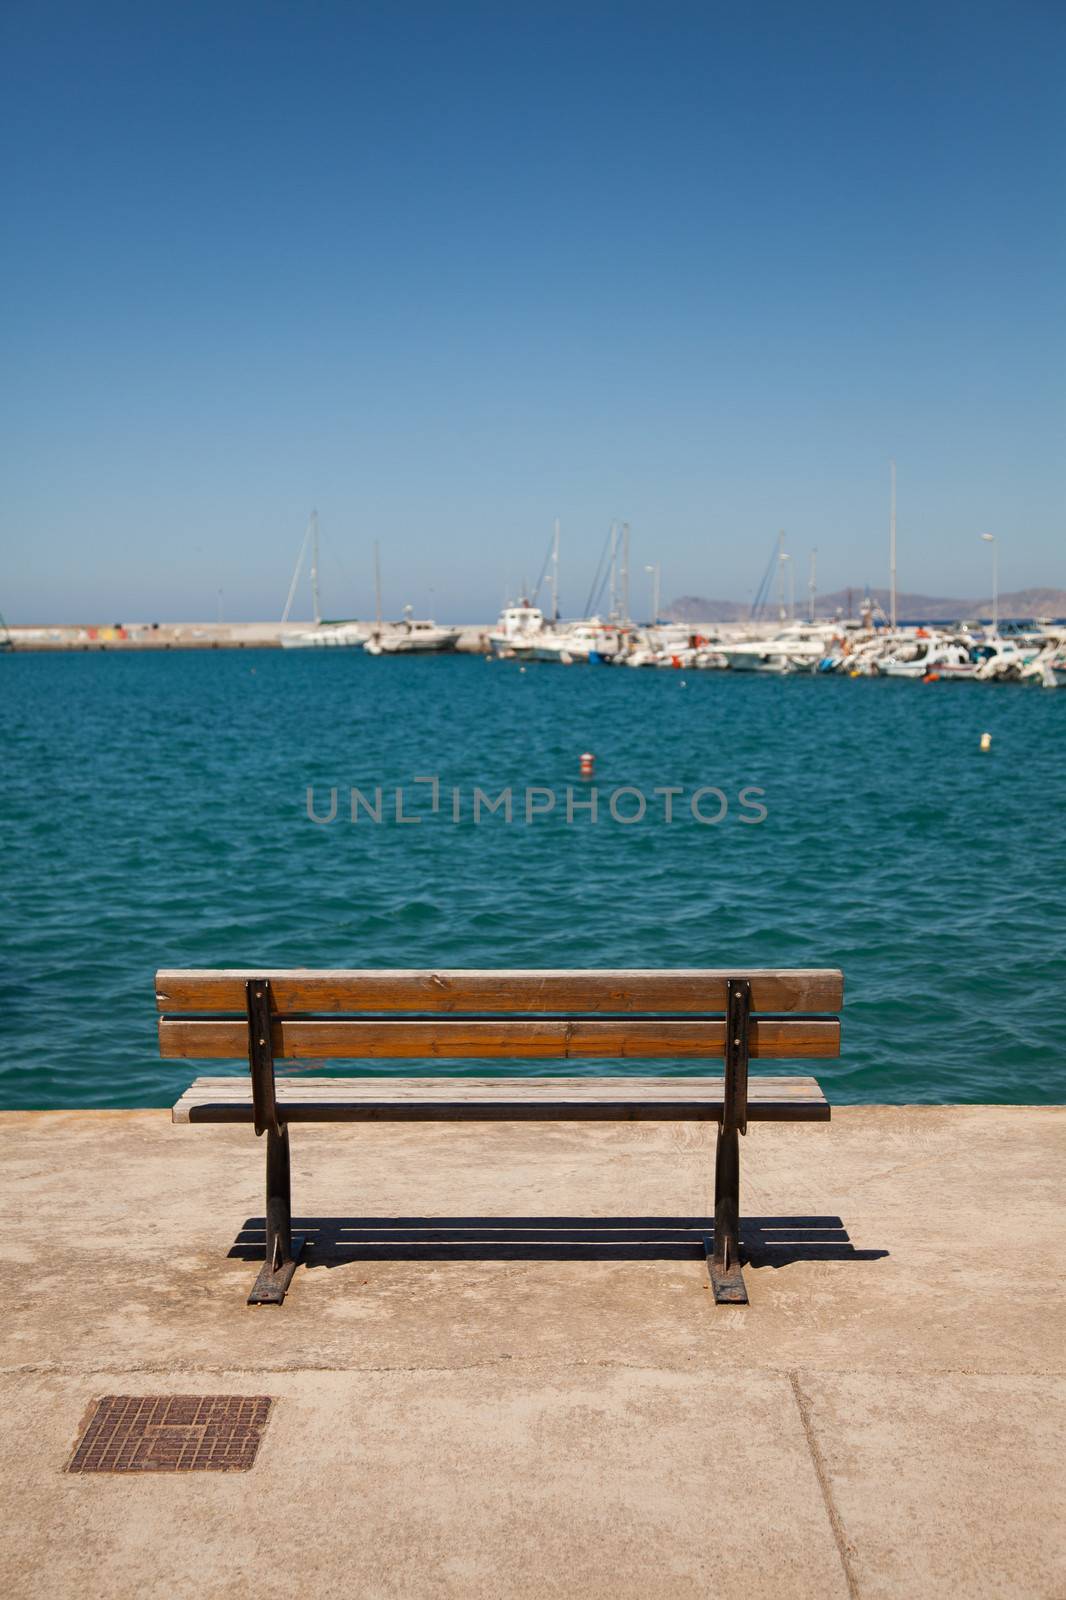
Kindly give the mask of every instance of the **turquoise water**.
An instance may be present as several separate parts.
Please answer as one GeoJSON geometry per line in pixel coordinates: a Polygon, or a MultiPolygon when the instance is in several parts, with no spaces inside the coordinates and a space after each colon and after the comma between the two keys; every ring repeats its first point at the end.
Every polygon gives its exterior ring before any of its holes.
{"type": "MultiPolygon", "coordinates": [[[[817,1068],[832,1101],[1050,1102],[1065,1099],[1061,1039],[1066,983],[1065,695],[1021,687],[529,666],[462,658],[372,660],[355,653],[259,652],[13,656],[0,661],[3,817],[0,1106],[21,1107],[167,1105],[204,1065],[157,1059],[152,975],[158,966],[675,966],[841,965],[846,975],[843,1058],[817,1068]],[[577,769],[582,750],[595,753],[601,820],[564,816],[566,784],[588,799],[577,769]],[[636,786],[649,800],[645,820],[626,826],[611,819],[606,797],[618,785],[636,786]],[[722,789],[729,811],[716,826],[693,821],[688,798],[701,784],[722,789]],[[383,789],[383,823],[348,820],[350,786],[383,789]],[[493,796],[512,785],[516,811],[469,819],[474,784],[493,796]],[[530,784],[556,792],[556,810],[524,823],[523,798],[530,784]],[[338,787],[338,819],[321,825],[307,819],[307,787],[321,816],[338,787]],[[392,790],[398,784],[419,824],[396,823],[392,790]],[[411,784],[416,775],[441,777],[441,810],[432,813],[430,786],[411,784]],[[683,787],[669,825],[656,786],[683,787]],[[764,789],[765,821],[753,823],[755,797],[737,798],[746,785],[764,789]],[[459,788],[462,821],[451,821],[451,788],[459,788]]],[[[720,813],[721,799],[703,795],[703,815],[720,813]]]]}

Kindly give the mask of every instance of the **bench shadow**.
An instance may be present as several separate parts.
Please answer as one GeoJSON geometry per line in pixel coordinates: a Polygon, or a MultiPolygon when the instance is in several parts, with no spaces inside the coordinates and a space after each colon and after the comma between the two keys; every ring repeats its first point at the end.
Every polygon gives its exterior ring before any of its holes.
{"type": "MultiPolygon", "coordinates": [[[[705,1239],[714,1235],[713,1218],[701,1217],[293,1217],[292,1229],[305,1237],[304,1265],[329,1268],[373,1260],[599,1260],[608,1261],[705,1259],[705,1239]]],[[[855,1249],[841,1218],[832,1216],[745,1217],[740,1228],[743,1254],[749,1266],[779,1268],[800,1261],[870,1261],[888,1256],[887,1249],[855,1249]]],[[[265,1255],[265,1218],[256,1216],[245,1221],[228,1255],[232,1258],[262,1262],[265,1255]]]]}

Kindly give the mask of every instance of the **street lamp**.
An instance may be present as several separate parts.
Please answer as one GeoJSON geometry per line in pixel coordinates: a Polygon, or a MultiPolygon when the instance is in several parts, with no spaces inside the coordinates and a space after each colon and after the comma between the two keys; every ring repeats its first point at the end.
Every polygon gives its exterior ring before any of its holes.
{"type": "MultiPolygon", "coordinates": [[[[795,612],[795,570],[791,562],[791,557],[790,553],[782,551],[779,558],[784,572],[784,563],[789,563],[788,569],[789,589],[789,621],[794,620],[795,612]]],[[[782,620],[784,620],[783,593],[782,594],[782,620]]]]}
{"type": "Polygon", "coordinates": [[[998,634],[998,549],[996,536],[990,533],[983,533],[980,537],[985,542],[991,543],[992,551],[992,628],[994,634],[998,634]]]}
{"type": "Polygon", "coordinates": [[[652,594],[652,623],[656,624],[658,620],[661,595],[661,563],[657,563],[645,565],[644,570],[653,577],[652,594]]]}

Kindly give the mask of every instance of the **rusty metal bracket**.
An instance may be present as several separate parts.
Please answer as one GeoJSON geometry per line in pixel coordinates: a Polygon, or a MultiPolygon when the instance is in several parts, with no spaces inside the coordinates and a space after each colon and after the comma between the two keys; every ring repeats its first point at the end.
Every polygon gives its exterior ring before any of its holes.
{"type": "Polygon", "coordinates": [[[717,1135],[715,1162],[715,1222],[713,1239],[704,1239],[708,1270],[717,1304],[748,1304],[748,1296],[742,1272],[739,1230],[739,1162],[737,1129],[720,1126],[717,1135]]]}
{"type": "Polygon", "coordinates": [[[271,984],[267,979],[251,979],[245,985],[248,1022],[248,1050],[252,1087],[254,1126],[256,1135],[260,1136],[268,1129],[280,1138],[283,1128],[276,1104],[274,1068],[271,1031],[272,1011],[271,984]]]}
{"type": "Polygon", "coordinates": [[[289,1137],[286,1125],[279,1136],[271,1127],[267,1129],[265,1244],[265,1261],[247,1301],[249,1305],[282,1304],[303,1251],[305,1237],[293,1234],[291,1224],[291,1191],[289,1137]]]}
{"type": "Polygon", "coordinates": [[[704,1242],[715,1299],[717,1304],[748,1304],[748,1297],[742,1273],[739,1231],[739,1136],[747,1132],[748,1075],[750,1040],[751,986],[747,980],[729,979],[727,983],[727,1000],[723,1113],[716,1140],[715,1169],[715,1225],[713,1239],[704,1242]]]}
{"type": "Polygon", "coordinates": [[[282,1303],[303,1250],[304,1237],[291,1234],[291,1185],[288,1129],[281,1119],[277,1104],[272,1041],[272,994],[269,980],[261,978],[247,981],[245,987],[248,1022],[248,1051],[252,1084],[253,1116],[256,1135],[267,1134],[266,1169],[265,1261],[247,1302],[251,1305],[282,1303]]]}
{"type": "Polygon", "coordinates": [[[747,1131],[747,1119],[751,986],[748,980],[727,979],[727,998],[723,1129],[733,1127],[743,1136],[747,1131]]]}

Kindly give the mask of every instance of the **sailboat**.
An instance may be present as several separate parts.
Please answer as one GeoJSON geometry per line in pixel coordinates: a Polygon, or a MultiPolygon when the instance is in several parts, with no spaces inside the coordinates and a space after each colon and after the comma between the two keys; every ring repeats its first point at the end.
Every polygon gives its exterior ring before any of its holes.
{"type": "MultiPolygon", "coordinates": [[[[533,638],[531,653],[534,659],[570,665],[577,663],[608,664],[623,660],[631,645],[634,631],[629,616],[629,524],[612,522],[588,596],[583,619],[565,624],[555,621],[552,630],[545,629],[533,638]],[[602,593],[609,571],[610,581],[610,611],[606,622],[592,610],[602,593]],[[609,569],[604,566],[609,550],[609,569]]],[[[555,558],[557,583],[558,534],[556,530],[555,558]]],[[[558,605],[552,605],[557,617],[558,605]]]]}
{"type": "Polygon", "coordinates": [[[281,621],[283,630],[287,625],[304,561],[305,555],[310,547],[310,575],[312,598],[313,626],[309,629],[293,632],[283,631],[279,638],[283,649],[307,648],[362,648],[368,637],[367,630],[357,622],[324,623],[321,616],[319,589],[319,538],[318,515],[316,509],[311,514],[300,548],[281,621]]]}

